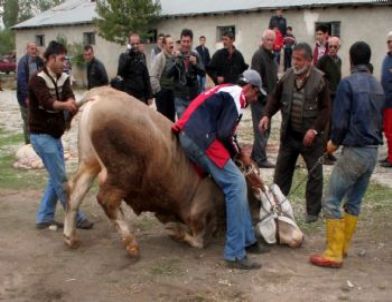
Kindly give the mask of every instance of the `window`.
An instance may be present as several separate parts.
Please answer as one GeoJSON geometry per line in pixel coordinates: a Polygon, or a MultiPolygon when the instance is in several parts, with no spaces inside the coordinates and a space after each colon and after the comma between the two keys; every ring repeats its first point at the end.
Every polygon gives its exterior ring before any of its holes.
{"type": "Polygon", "coordinates": [[[147,34],[147,38],[145,42],[148,43],[157,43],[157,35],[158,37],[157,30],[155,29],[151,30],[149,30],[147,34]]]}
{"type": "Polygon", "coordinates": [[[217,42],[220,42],[222,39],[224,33],[229,32],[233,33],[235,39],[235,26],[233,25],[229,25],[231,26],[218,26],[217,29],[217,42]]]}
{"type": "Polygon", "coordinates": [[[45,45],[45,35],[36,35],[35,39],[37,46],[44,47],[45,45]]]}
{"type": "Polygon", "coordinates": [[[328,28],[328,32],[330,36],[335,36],[340,37],[340,26],[341,22],[339,21],[333,21],[331,22],[316,22],[315,27],[315,28],[319,25],[323,24],[327,26],[328,28]]]}
{"type": "Polygon", "coordinates": [[[86,32],[84,33],[83,34],[83,44],[86,45],[95,45],[95,33],[93,32],[86,32]]]}

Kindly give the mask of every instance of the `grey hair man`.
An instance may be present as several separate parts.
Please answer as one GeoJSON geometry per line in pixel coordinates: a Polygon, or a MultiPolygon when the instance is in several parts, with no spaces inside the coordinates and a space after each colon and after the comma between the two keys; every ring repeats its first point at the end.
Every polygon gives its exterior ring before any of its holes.
{"type": "Polygon", "coordinates": [[[299,43],[294,47],[292,59],[293,67],[286,72],[280,80],[268,101],[259,126],[262,131],[268,129],[271,116],[280,110],[282,115],[281,134],[281,139],[274,177],[274,182],[281,188],[283,195],[288,195],[290,191],[297,158],[300,154],[304,158],[309,174],[306,189],[306,208],[307,214],[306,219],[307,223],[315,222],[318,218],[321,208],[321,202],[323,183],[323,172],[319,161],[324,151],[324,140],[322,134],[327,124],[330,113],[330,102],[327,84],[321,71],[312,66],[312,49],[307,43],[299,43]]]}
{"type": "MultiPolygon", "coordinates": [[[[260,47],[254,54],[252,58],[251,67],[259,73],[263,81],[263,87],[268,95],[272,93],[278,80],[277,73],[278,75],[278,66],[275,60],[274,62],[273,48],[275,37],[275,31],[268,29],[263,32],[260,47]]],[[[253,124],[254,140],[252,154],[252,158],[260,168],[274,168],[273,164],[267,160],[266,149],[267,142],[270,134],[270,126],[266,131],[262,132],[259,129],[258,125],[262,115],[267,100],[267,96],[260,94],[258,98],[257,102],[251,104],[252,120],[253,124]]]]}

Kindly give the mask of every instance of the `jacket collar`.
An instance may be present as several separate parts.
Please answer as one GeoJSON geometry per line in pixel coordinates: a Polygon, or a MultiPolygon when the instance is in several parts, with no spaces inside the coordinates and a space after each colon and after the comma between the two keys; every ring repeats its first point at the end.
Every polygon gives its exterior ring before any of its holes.
{"type": "Polygon", "coordinates": [[[366,65],[356,65],[351,68],[351,73],[367,72],[367,73],[371,72],[369,70],[369,67],[366,65]]]}

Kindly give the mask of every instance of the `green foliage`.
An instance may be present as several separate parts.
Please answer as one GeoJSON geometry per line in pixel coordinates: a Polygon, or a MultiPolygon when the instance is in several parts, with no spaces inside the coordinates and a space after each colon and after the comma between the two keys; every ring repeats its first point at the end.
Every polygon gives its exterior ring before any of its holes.
{"type": "Polygon", "coordinates": [[[99,0],[97,1],[96,11],[99,17],[94,20],[95,23],[99,30],[99,35],[105,39],[123,45],[126,43],[129,32],[137,32],[143,37],[148,36],[148,32],[151,28],[158,20],[161,8],[159,1],[147,0],[99,0]]]}
{"type": "Polygon", "coordinates": [[[3,3],[3,14],[2,12],[3,21],[5,28],[9,28],[14,25],[18,22],[19,4],[19,0],[5,0],[3,3]]]}
{"type": "Polygon", "coordinates": [[[13,168],[12,164],[15,160],[13,155],[18,146],[21,146],[23,143],[23,134],[14,134],[7,132],[0,128],[0,188],[14,189],[18,189],[22,188],[26,189],[33,188],[40,188],[44,185],[46,177],[46,173],[43,169],[35,170],[21,170],[13,168]]]}
{"type": "Polygon", "coordinates": [[[83,56],[84,49],[82,43],[77,43],[69,44],[67,41],[66,37],[62,35],[58,35],[56,38],[56,41],[62,44],[67,48],[68,54],[71,59],[71,62],[73,66],[77,66],[79,68],[84,68],[85,66],[85,62],[83,56]]]}
{"type": "Polygon", "coordinates": [[[11,30],[7,29],[2,29],[4,30],[0,30],[0,55],[8,54],[8,53],[12,52],[15,48],[15,36],[13,32],[11,30]]]}

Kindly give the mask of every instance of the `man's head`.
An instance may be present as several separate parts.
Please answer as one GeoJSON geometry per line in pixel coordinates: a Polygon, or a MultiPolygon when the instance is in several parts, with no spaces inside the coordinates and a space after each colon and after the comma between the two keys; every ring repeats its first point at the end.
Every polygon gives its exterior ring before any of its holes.
{"type": "Polygon", "coordinates": [[[94,57],[94,51],[92,46],[90,45],[85,45],[83,55],[84,59],[86,62],[90,62],[94,57]]]}
{"type": "Polygon", "coordinates": [[[36,43],[32,42],[28,42],[26,46],[26,50],[27,54],[31,57],[36,57],[38,55],[38,51],[36,43]]]}
{"type": "Polygon", "coordinates": [[[292,59],[292,63],[295,75],[302,75],[308,71],[311,65],[312,61],[312,50],[309,44],[305,43],[299,43],[293,48],[292,59]]]}
{"type": "Polygon", "coordinates": [[[293,29],[292,30],[292,26],[288,26],[287,28],[287,32],[286,30],[287,34],[291,34],[293,29]]]}
{"type": "Polygon", "coordinates": [[[206,42],[206,37],[203,35],[199,37],[199,44],[202,46],[204,46],[206,42]]]}
{"type": "Polygon", "coordinates": [[[276,11],[276,15],[280,17],[284,14],[283,13],[282,9],[277,9],[276,11]]]}
{"type": "Polygon", "coordinates": [[[351,65],[353,66],[360,65],[369,65],[371,56],[371,49],[369,45],[365,42],[361,41],[358,41],[353,44],[350,48],[349,52],[351,65]]]}
{"type": "Polygon", "coordinates": [[[162,44],[164,51],[170,54],[173,52],[174,48],[174,42],[173,38],[169,35],[165,35],[165,36],[162,41],[162,44]]]}
{"type": "Polygon", "coordinates": [[[272,51],[276,36],[274,31],[269,29],[267,29],[263,32],[262,37],[262,47],[267,50],[272,51]]]}
{"type": "Polygon", "coordinates": [[[340,39],[338,37],[334,36],[330,37],[329,36],[328,43],[328,54],[333,57],[336,57],[339,49],[340,47],[340,39]]]}
{"type": "Polygon", "coordinates": [[[192,30],[188,29],[183,29],[181,33],[180,38],[181,51],[184,52],[188,52],[191,50],[193,39],[193,34],[192,30]]]}
{"type": "Polygon", "coordinates": [[[159,33],[157,39],[157,44],[159,48],[162,48],[162,44],[164,43],[162,43],[165,36],[163,33],[159,33]]]}
{"type": "Polygon", "coordinates": [[[316,28],[316,41],[323,45],[327,42],[328,38],[328,26],[324,24],[318,24],[316,28]]]}
{"type": "Polygon", "coordinates": [[[258,72],[254,70],[250,69],[244,72],[241,76],[239,80],[239,85],[242,87],[244,95],[246,99],[247,103],[253,103],[257,101],[260,94],[262,94],[266,95],[265,91],[262,87],[262,80],[258,72]]]}
{"type": "Polygon", "coordinates": [[[392,53],[392,31],[390,31],[387,35],[387,39],[388,51],[392,53]]]}
{"type": "Polygon", "coordinates": [[[139,34],[135,33],[131,33],[129,36],[129,44],[133,52],[140,52],[140,38],[139,34]]]}
{"type": "Polygon", "coordinates": [[[232,49],[234,44],[235,39],[234,34],[230,31],[228,31],[223,33],[222,40],[224,48],[228,49],[232,49]]]}
{"type": "Polygon", "coordinates": [[[46,63],[47,68],[51,70],[54,74],[60,75],[63,71],[65,66],[66,56],[67,51],[64,45],[55,41],[51,41],[45,51],[44,56],[46,63]]]}

